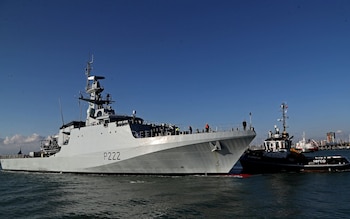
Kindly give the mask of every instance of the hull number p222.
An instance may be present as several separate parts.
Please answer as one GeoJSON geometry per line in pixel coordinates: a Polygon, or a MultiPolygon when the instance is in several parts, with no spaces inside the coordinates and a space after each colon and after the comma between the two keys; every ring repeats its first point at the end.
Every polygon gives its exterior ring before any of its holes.
{"type": "Polygon", "coordinates": [[[120,160],[120,152],[104,152],[104,160],[120,160]]]}

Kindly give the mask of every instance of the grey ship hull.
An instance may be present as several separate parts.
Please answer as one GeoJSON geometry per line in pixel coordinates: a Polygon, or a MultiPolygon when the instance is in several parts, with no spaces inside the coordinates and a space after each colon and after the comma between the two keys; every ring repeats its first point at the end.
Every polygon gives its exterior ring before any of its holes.
{"type": "Polygon", "coordinates": [[[88,127],[73,131],[70,138],[80,137],[79,142],[76,142],[71,139],[70,144],[63,146],[60,152],[49,157],[1,159],[2,170],[23,171],[49,172],[92,173],[115,174],[160,174],[171,175],[194,174],[227,174],[248,146],[255,136],[255,132],[251,130],[243,131],[234,131],[164,136],[137,139],[132,137],[131,133],[127,134],[130,130],[128,125],[122,127],[117,127],[115,132],[119,133],[114,140],[100,137],[100,140],[96,140],[96,136],[87,134],[86,132],[97,133],[105,135],[90,129],[99,129],[99,126],[88,127]],[[118,140],[117,136],[124,136],[122,141],[118,140]]]}
{"type": "MultiPolygon", "coordinates": [[[[159,174],[172,175],[195,174],[227,174],[238,160],[241,155],[255,136],[254,131],[241,132],[205,133],[199,134],[156,137],[151,140],[149,145],[140,145],[135,147],[119,148],[106,148],[99,151],[91,152],[83,152],[74,156],[57,154],[50,157],[20,158],[8,159],[1,159],[2,170],[23,171],[48,172],[90,173],[117,174],[159,174]],[[215,144],[219,144],[221,149],[215,149],[215,144]],[[157,141],[166,142],[161,144],[153,144],[157,141]],[[182,138],[182,143],[177,141],[177,138],[182,138]]],[[[91,148],[102,148],[97,145],[91,148]]]]}

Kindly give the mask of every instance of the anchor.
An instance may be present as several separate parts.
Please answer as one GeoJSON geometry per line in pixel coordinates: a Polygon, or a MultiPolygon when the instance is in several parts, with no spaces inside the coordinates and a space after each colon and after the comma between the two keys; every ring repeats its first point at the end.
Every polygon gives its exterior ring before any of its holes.
{"type": "Polygon", "coordinates": [[[220,151],[221,149],[221,145],[219,141],[216,141],[215,144],[213,142],[209,142],[210,147],[212,152],[216,151],[220,151]]]}

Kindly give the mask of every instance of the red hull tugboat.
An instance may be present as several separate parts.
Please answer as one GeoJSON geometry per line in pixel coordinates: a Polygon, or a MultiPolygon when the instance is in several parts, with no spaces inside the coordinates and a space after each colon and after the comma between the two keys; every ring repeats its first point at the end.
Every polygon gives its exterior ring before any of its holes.
{"type": "Polygon", "coordinates": [[[264,147],[260,149],[254,149],[250,148],[241,156],[240,161],[243,168],[243,173],[267,173],[290,172],[335,172],[339,171],[350,170],[350,162],[346,157],[338,155],[326,156],[306,156],[299,151],[292,148],[292,139],[286,130],[286,117],[287,107],[283,102],[281,106],[282,114],[283,129],[281,134],[276,125],[274,133],[270,131],[268,137],[264,142],[264,147]]]}

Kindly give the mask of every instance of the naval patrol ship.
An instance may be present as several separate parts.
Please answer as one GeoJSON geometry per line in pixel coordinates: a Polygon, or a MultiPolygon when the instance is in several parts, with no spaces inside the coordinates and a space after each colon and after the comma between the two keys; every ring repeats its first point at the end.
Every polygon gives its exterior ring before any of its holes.
{"type": "Polygon", "coordinates": [[[132,115],[117,115],[111,105],[112,101],[109,94],[102,95],[104,90],[100,83],[105,77],[91,75],[93,60],[87,62],[85,96],[81,95],[78,99],[88,102],[86,121],[73,121],[63,125],[59,129],[58,134],[43,142],[38,152],[31,152],[27,155],[1,156],[1,166],[4,171],[25,171],[71,173],[123,174],[191,175],[198,174],[228,174],[231,169],[256,135],[253,127],[232,128],[222,131],[207,129],[199,131],[179,131],[178,127],[167,123],[155,124],[145,122],[142,118],[138,117],[134,111],[132,115]]]}

